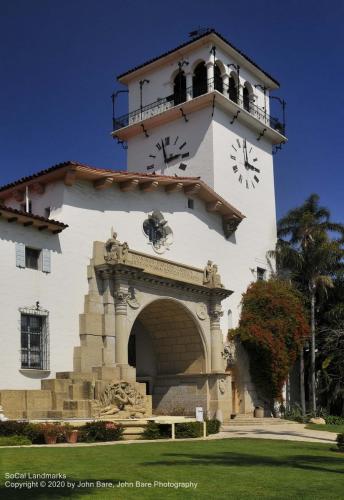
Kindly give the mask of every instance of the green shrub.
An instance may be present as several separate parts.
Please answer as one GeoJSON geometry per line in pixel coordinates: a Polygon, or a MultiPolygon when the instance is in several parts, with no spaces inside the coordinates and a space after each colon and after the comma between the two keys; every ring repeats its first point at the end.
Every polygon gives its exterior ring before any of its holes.
{"type": "Polygon", "coordinates": [[[112,422],[100,421],[95,422],[89,422],[79,429],[80,431],[78,436],[80,441],[88,442],[103,441],[116,441],[122,439],[123,431],[123,426],[117,424],[112,422]]]}
{"type": "Polygon", "coordinates": [[[161,439],[163,438],[163,435],[161,434],[160,427],[157,423],[150,421],[149,421],[146,426],[144,431],[142,434],[142,439],[152,440],[161,439]]]}
{"type": "Polygon", "coordinates": [[[16,446],[31,445],[32,443],[28,437],[21,435],[13,435],[9,436],[0,436],[0,446],[16,446]]]}
{"type": "Polygon", "coordinates": [[[302,415],[302,411],[300,407],[296,405],[291,408],[286,410],[284,414],[284,419],[295,421],[301,423],[305,423],[309,421],[310,416],[304,416],[302,415]]]}
{"type": "Polygon", "coordinates": [[[4,422],[0,422],[0,436],[24,436],[28,438],[31,442],[37,444],[44,443],[44,439],[40,424],[32,424],[25,422],[17,421],[13,420],[9,420],[4,422]]]}
{"type": "Polygon", "coordinates": [[[344,452],[344,433],[340,433],[342,434],[338,434],[336,439],[337,445],[340,451],[344,452]]]}
{"type": "Polygon", "coordinates": [[[326,424],[333,425],[344,425],[344,417],[338,416],[328,415],[324,417],[326,422],[326,424]]]}
{"type": "Polygon", "coordinates": [[[203,436],[203,423],[199,422],[186,422],[184,423],[177,423],[175,426],[175,432],[176,438],[195,438],[203,436]]]}
{"type": "Polygon", "coordinates": [[[206,420],[206,427],[207,435],[212,434],[217,434],[219,431],[221,426],[221,422],[219,420],[215,419],[210,419],[212,420],[206,420]]]}

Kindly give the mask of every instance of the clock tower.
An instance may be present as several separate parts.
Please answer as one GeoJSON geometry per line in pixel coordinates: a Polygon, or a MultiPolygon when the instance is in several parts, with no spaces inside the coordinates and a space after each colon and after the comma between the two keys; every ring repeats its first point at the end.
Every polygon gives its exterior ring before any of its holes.
{"type": "Polygon", "coordinates": [[[127,171],[178,177],[199,177],[227,202],[233,205],[245,215],[245,220],[232,235],[227,236],[230,242],[240,247],[240,255],[257,274],[259,268],[267,269],[266,252],[274,248],[276,240],[276,227],[273,154],[286,141],[284,119],[285,102],[278,97],[270,96],[270,92],[279,88],[279,83],[253,61],[214,30],[198,33],[190,41],[119,76],[118,81],[128,86],[129,100],[129,114],[114,119],[113,137],[127,144],[127,171]],[[281,105],[281,118],[277,119],[270,114],[270,100],[281,105]]]}
{"type": "MultiPolygon", "coordinates": [[[[198,176],[219,194],[248,216],[254,215],[251,228],[257,237],[257,218],[268,223],[275,215],[273,171],[273,149],[286,142],[284,118],[280,120],[270,116],[270,91],[280,88],[278,82],[214,30],[198,33],[190,41],[119,76],[118,80],[129,87],[129,113],[114,120],[113,136],[128,144],[127,157],[128,171],[162,174],[174,176],[198,176]]],[[[284,108],[284,101],[272,96],[280,101],[284,108]]]]}

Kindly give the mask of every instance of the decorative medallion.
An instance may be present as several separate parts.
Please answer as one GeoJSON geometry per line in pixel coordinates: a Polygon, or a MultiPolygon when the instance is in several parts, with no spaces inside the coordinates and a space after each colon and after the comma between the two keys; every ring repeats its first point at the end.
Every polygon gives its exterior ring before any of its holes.
{"type": "Polygon", "coordinates": [[[160,254],[165,252],[173,242],[173,234],[171,228],[167,225],[167,221],[165,220],[163,215],[158,211],[153,211],[143,223],[143,230],[145,235],[148,239],[153,248],[156,252],[160,254]]]}
{"type": "Polygon", "coordinates": [[[204,320],[206,319],[208,315],[207,310],[207,306],[203,303],[198,303],[196,307],[196,312],[197,316],[200,320],[204,320]]]}

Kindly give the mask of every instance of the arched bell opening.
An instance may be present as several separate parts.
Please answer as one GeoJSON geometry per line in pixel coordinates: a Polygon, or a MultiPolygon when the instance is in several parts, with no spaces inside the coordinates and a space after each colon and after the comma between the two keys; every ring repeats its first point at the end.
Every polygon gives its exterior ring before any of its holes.
{"type": "Polygon", "coordinates": [[[202,338],[196,321],[182,304],[172,299],[158,299],[145,307],[135,320],[130,335],[128,345],[128,360],[130,365],[136,367],[136,381],[146,384],[147,394],[152,394],[153,406],[153,414],[173,414],[194,415],[196,406],[206,407],[207,402],[206,385],[199,376],[206,373],[206,357],[202,338]]]}
{"type": "Polygon", "coordinates": [[[214,89],[220,92],[221,93],[223,93],[223,81],[221,68],[219,64],[220,63],[215,63],[214,68],[214,89]]]}
{"type": "Polygon", "coordinates": [[[207,70],[206,66],[204,62],[200,62],[195,68],[194,70],[193,83],[193,97],[197,97],[206,93],[207,93],[208,88],[207,87],[207,70]]]}
{"type": "Polygon", "coordinates": [[[174,101],[174,105],[177,105],[186,101],[186,77],[184,72],[183,71],[179,71],[175,77],[174,79],[173,90],[174,101]]]}

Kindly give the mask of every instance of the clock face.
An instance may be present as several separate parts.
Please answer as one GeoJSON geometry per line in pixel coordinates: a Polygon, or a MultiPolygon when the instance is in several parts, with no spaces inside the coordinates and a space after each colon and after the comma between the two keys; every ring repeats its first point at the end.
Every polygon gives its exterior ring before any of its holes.
{"type": "Polygon", "coordinates": [[[254,189],[259,184],[261,172],[259,164],[258,158],[252,145],[249,144],[246,139],[237,138],[235,142],[231,146],[230,156],[232,169],[239,183],[243,185],[247,190],[254,189]]]}
{"type": "Polygon", "coordinates": [[[178,136],[171,137],[169,136],[159,139],[155,145],[153,150],[149,156],[149,164],[147,164],[146,168],[148,172],[160,169],[164,170],[168,167],[177,165],[180,170],[185,171],[187,167],[187,160],[190,155],[188,148],[187,141],[178,136]]]}

